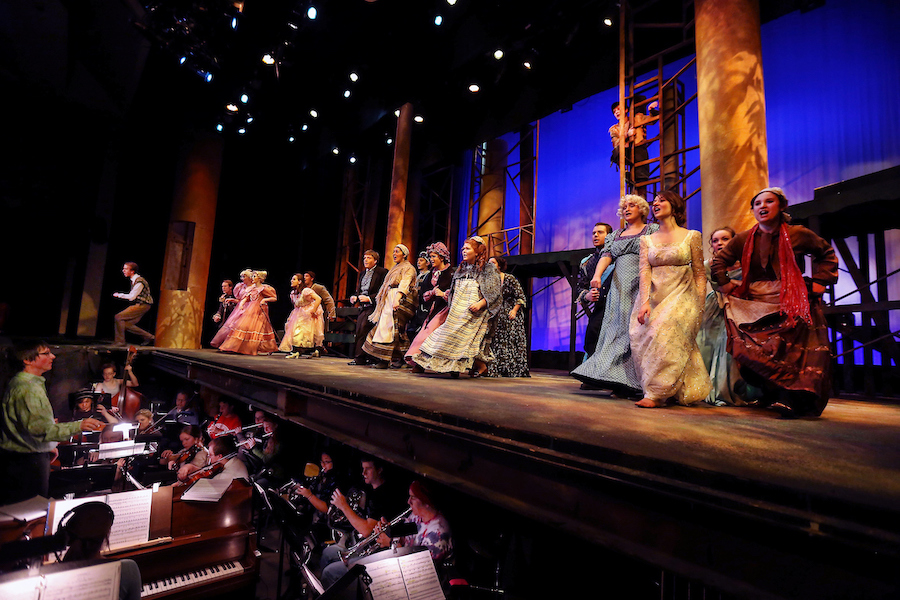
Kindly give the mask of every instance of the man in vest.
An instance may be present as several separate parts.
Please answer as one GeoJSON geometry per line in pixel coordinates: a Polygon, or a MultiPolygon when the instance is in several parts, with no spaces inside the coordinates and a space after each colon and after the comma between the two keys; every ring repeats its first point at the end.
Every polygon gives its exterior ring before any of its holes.
{"type": "Polygon", "coordinates": [[[115,315],[115,345],[125,345],[125,332],[129,331],[144,338],[142,345],[148,346],[154,344],[155,336],[137,326],[138,321],[149,311],[153,303],[153,299],[150,293],[149,285],[145,279],[138,274],[138,265],[133,262],[126,262],[122,268],[123,275],[131,281],[131,288],[128,293],[120,292],[113,293],[114,297],[128,301],[130,306],[115,315]]]}

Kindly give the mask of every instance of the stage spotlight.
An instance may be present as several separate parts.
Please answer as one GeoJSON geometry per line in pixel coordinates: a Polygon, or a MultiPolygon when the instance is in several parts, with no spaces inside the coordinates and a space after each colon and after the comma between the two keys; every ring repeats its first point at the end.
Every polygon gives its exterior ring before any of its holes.
{"type": "Polygon", "coordinates": [[[359,78],[358,74],[355,72],[351,72],[349,75],[349,79],[353,82],[357,82],[359,78]]]}
{"type": "Polygon", "coordinates": [[[237,130],[239,134],[240,134],[242,135],[246,133],[246,128],[242,127],[237,130]]]}
{"type": "Polygon", "coordinates": [[[292,30],[298,30],[299,26],[295,23],[290,21],[289,20],[288,25],[292,30]]]}
{"type": "Polygon", "coordinates": [[[187,60],[187,56],[181,56],[179,60],[179,64],[184,64],[186,61],[187,60]]]}
{"type": "Polygon", "coordinates": [[[334,155],[338,155],[339,153],[340,152],[338,147],[334,147],[332,148],[332,152],[334,155]]]}
{"type": "Polygon", "coordinates": [[[501,60],[504,55],[503,51],[500,49],[498,49],[494,51],[493,56],[496,60],[501,60]]]}
{"type": "Polygon", "coordinates": [[[307,10],[306,12],[306,16],[311,20],[315,20],[317,17],[317,11],[316,7],[311,5],[307,10]]]}
{"type": "Polygon", "coordinates": [[[414,121],[418,123],[422,123],[424,120],[424,119],[421,115],[417,115],[414,117],[414,121]]]}
{"type": "Polygon", "coordinates": [[[216,125],[216,130],[220,132],[224,130],[223,124],[220,123],[216,125]]]}
{"type": "Polygon", "coordinates": [[[523,65],[526,69],[531,70],[532,68],[532,63],[529,61],[525,61],[524,60],[523,65]]]}
{"type": "Polygon", "coordinates": [[[395,118],[400,116],[400,110],[398,109],[394,111],[395,118]]]}
{"type": "Polygon", "coordinates": [[[262,62],[267,65],[271,65],[275,63],[275,59],[274,58],[271,54],[267,53],[262,57],[262,62]]]}
{"type": "Polygon", "coordinates": [[[236,112],[239,110],[237,104],[236,106],[234,103],[230,103],[226,105],[226,109],[231,112],[236,112]]]}
{"type": "Polygon", "coordinates": [[[243,104],[247,104],[249,100],[249,96],[246,93],[242,93],[240,100],[243,104]]]}
{"type": "Polygon", "coordinates": [[[306,131],[308,130],[308,126],[307,124],[303,124],[301,128],[302,131],[306,131]]]}
{"type": "Polygon", "coordinates": [[[352,154],[349,158],[349,162],[352,164],[355,164],[357,160],[355,156],[353,155],[352,154]]]}
{"type": "Polygon", "coordinates": [[[349,98],[351,95],[351,91],[348,89],[347,91],[346,89],[343,93],[344,98],[349,98]]]}
{"type": "Polygon", "coordinates": [[[213,80],[213,76],[212,73],[206,72],[204,77],[207,82],[208,83],[212,81],[213,80]]]}
{"type": "Polygon", "coordinates": [[[475,93],[479,91],[480,89],[480,87],[476,84],[472,83],[468,88],[470,92],[475,93]]]}
{"type": "Polygon", "coordinates": [[[288,137],[288,139],[289,143],[293,143],[295,141],[295,137],[292,135],[288,137]]]}
{"type": "Polygon", "coordinates": [[[441,15],[437,15],[434,19],[434,24],[437,26],[441,26],[443,21],[443,19],[441,15]]]}
{"type": "Polygon", "coordinates": [[[318,113],[315,109],[311,109],[309,112],[310,116],[314,118],[316,118],[318,117],[318,113]]]}
{"type": "Polygon", "coordinates": [[[456,4],[457,0],[447,0],[447,3],[452,6],[456,4]]]}
{"type": "Polygon", "coordinates": [[[248,115],[246,119],[246,123],[252,123],[254,119],[252,116],[248,115]]]}
{"type": "Polygon", "coordinates": [[[233,30],[237,28],[237,24],[238,22],[236,17],[233,17],[231,23],[231,27],[233,30]]]}
{"type": "Polygon", "coordinates": [[[606,18],[603,20],[603,24],[608,27],[611,27],[613,24],[612,20],[610,18],[606,18]]]}
{"type": "Polygon", "coordinates": [[[393,143],[393,139],[389,137],[386,140],[386,144],[389,145],[391,145],[393,143]]]}

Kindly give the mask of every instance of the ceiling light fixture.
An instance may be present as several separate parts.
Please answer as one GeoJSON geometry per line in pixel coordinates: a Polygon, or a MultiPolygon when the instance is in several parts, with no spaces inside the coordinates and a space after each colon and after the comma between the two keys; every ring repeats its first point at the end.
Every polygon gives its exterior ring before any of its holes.
{"type": "Polygon", "coordinates": [[[267,65],[271,65],[275,63],[275,59],[274,58],[271,54],[267,53],[262,57],[262,62],[267,65]]]}
{"type": "Polygon", "coordinates": [[[357,82],[359,78],[358,74],[355,72],[351,72],[349,75],[349,79],[353,82],[357,82]]]}
{"type": "Polygon", "coordinates": [[[434,24],[437,26],[441,26],[443,21],[443,17],[440,15],[436,15],[434,19],[434,24]]]}
{"type": "Polygon", "coordinates": [[[236,112],[239,110],[237,106],[234,103],[230,103],[226,105],[226,109],[231,112],[236,112]]]}
{"type": "Polygon", "coordinates": [[[480,87],[476,84],[472,83],[468,88],[470,92],[475,93],[479,91],[480,87]]]}
{"type": "Polygon", "coordinates": [[[417,115],[414,117],[414,121],[418,123],[422,123],[424,120],[424,119],[421,115],[417,115]]]}
{"type": "Polygon", "coordinates": [[[311,109],[309,112],[310,116],[314,118],[316,118],[318,117],[318,113],[315,109],[311,109]]]}
{"type": "Polygon", "coordinates": [[[496,60],[501,60],[504,55],[503,51],[500,49],[498,49],[494,51],[493,55],[496,60]]]}

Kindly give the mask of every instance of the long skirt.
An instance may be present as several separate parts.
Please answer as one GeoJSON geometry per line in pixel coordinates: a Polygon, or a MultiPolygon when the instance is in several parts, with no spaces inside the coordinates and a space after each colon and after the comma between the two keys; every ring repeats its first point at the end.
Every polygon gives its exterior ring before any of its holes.
{"type": "Polygon", "coordinates": [[[374,327],[368,334],[362,349],[367,354],[379,360],[386,361],[401,361],[410,344],[409,338],[406,331],[406,324],[415,312],[416,294],[411,293],[404,296],[395,288],[389,291],[383,308],[374,327]],[[397,310],[392,310],[393,303],[399,295],[401,299],[397,310]]]}
{"type": "Polygon", "coordinates": [[[726,323],[729,337],[728,350],[741,368],[741,374],[750,383],[764,389],[780,390],[787,393],[769,400],[788,404],[799,415],[819,416],[827,404],[831,388],[831,368],[832,358],[824,315],[818,300],[811,303],[811,327],[799,318],[790,318],[781,313],[779,301],[780,281],[764,281],[750,283],[750,299],[744,299],[728,296],[725,301],[726,323]]]}
{"type": "Polygon", "coordinates": [[[277,344],[275,335],[268,316],[268,310],[257,303],[249,305],[226,339],[219,347],[219,351],[233,352],[246,355],[271,354],[277,350],[277,344]]]}
{"type": "Polygon", "coordinates": [[[429,336],[439,327],[444,324],[449,313],[449,307],[445,307],[436,315],[425,323],[412,342],[404,357],[407,363],[412,365],[414,356],[420,351],[420,347],[429,336]]]}
{"type": "Polygon", "coordinates": [[[468,371],[477,359],[488,364],[494,359],[490,349],[490,318],[486,310],[476,314],[469,312],[469,306],[481,300],[481,295],[478,284],[474,279],[461,279],[456,282],[447,320],[426,339],[414,360],[417,364],[427,370],[443,373],[468,371]]]}

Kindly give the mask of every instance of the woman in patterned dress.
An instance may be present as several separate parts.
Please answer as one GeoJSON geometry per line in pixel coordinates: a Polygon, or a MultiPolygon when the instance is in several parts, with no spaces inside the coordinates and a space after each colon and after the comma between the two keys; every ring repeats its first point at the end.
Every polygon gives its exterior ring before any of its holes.
{"type": "Polygon", "coordinates": [[[488,260],[500,271],[502,306],[496,319],[491,347],[494,359],[488,367],[486,377],[530,377],[527,359],[527,342],[525,328],[525,319],[523,310],[526,306],[526,298],[520,282],[507,272],[507,260],[503,257],[493,257],[488,260]]]}
{"type": "Polygon", "coordinates": [[[660,225],[657,232],[640,238],[639,293],[631,316],[630,333],[634,364],[641,380],[644,397],[635,405],[644,408],[662,407],[671,399],[683,405],[693,405],[705,399],[712,387],[696,341],[706,292],[706,281],[700,232],[682,227],[686,221],[686,203],[676,192],[667,189],[653,200],[653,213],[660,225]]]}
{"type": "Polygon", "coordinates": [[[490,349],[490,335],[491,321],[501,309],[501,282],[499,273],[494,265],[487,262],[487,248],[479,235],[465,240],[462,251],[463,260],[452,277],[450,306],[446,321],[425,340],[414,360],[420,369],[449,374],[456,379],[461,372],[469,371],[471,377],[481,377],[493,359],[490,349]]]}
{"type": "Polygon", "coordinates": [[[410,341],[406,331],[406,324],[413,315],[416,307],[416,293],[414,285],[416,270],[408,260],[409,250],[405,245],[399,244],[393,249],[392,256],[395,264],[386,275],[383,283],[376,296],[376,308],[369,317],[369,321],[375,325],[368,335],[362,349],[367,354],[375,359],[374,369],[402,368],[404,354],[408,348],[410,341]]]}
{"type": "Polygon", "coordinates": [[[418,352],[422,344],[434,330],[444,323],[449,310],[447,301],[452,280],[453,272],[450,268],[450,254],[445,244],[441,242],[436,242],[428,247],[427,251],[433,268],[430,274],[422,283],[420,287],[420,299],[426,310],[426,319],[411,343],[405,357],[407,364],[413,368],[414,372],[422,372],[421,366],[415,365],[413,358],[418,352]]]}
{"type": "Polygon", "coordinates": [[[279,347],[280,351],[290,353],[284,358],[295,359],[307,354],[315,358],[319,356],[317,348],[321,346],[324,340],[324,322],[323,311],[321,307],[322,298],[303,283],[303,274],[295,273],[291,280],[292,290],[290,294],[290,299],[294,308],[286,321],[284,337],[279,347]]]}
{"type": "Polygon", "coordinates": [[[611,263],[615,264],[599,339],[594,353],[571,373],[573,377],[592,387],[611,390],[619,396],[628,397],[641,397],[641,384],[632,359],[629,329],[630,318],[638,288],[639,280],[638,275],[640,238],[658,230],[657,224],[645,225],[650,208],[644,198],[634,195],[626,195],[621,199],[617,215],[626,221],[626,227],[615,231],[607,237],[591,286],[597,288],[601,287],[601,275],[611,263]]]}
{"type": "Polygon", "coordinates": [[[252,277],[252,284],[247,288],[235,312],[240,311],[241,316],[225,340],[219,347],[220,351],[231,352],[248,355],[271,354],[277,350],[276,338],[268,314],[268,303],[275,301],[277,297],[276,291],[271,286],[263,284],[267,275],[267,271],[254,271],[252,277]]]}
{"type": "Polygon", "coordinates": [[[243,311],[243,307],[240,303],[252,283],[253,270],[249,269],[244,269],[240,274],[241,281],[234,287],[233,292],[234,298],[225,301],[231,303],[236,303],[237,305],[219,329],[211,341],[211,346],[217,348],[224,342],[233,329],[235,323],[241,318],[243,311]]]}

